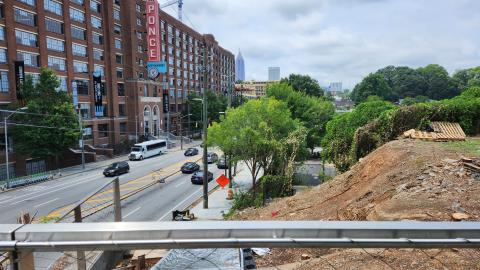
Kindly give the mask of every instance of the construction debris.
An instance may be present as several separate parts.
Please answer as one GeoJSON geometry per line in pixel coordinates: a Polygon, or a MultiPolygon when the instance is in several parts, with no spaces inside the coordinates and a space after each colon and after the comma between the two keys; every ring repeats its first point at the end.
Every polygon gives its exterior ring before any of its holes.
{"type": "Polygon", "coordinates": [[[411,129],[407,131],[403,134],[405,138],[409,138],[416,139],[431,141],[462,141],[466,140],[466,135],[461,127],[458,123],[442,122],[432,122],[431,127],[433,130],[433,132],[422,131],[411,129]]]}
{"type": "Polygon", "coordinates": [[[470,216],[464,213],[453,213],[452,216],[453,220],[457,221],[461,221],[470,219],[470,216]]]}

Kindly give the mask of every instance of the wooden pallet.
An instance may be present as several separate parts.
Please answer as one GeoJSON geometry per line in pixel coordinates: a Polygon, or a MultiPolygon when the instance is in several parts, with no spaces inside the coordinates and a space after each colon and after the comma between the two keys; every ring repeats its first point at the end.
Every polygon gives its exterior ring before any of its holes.
{"type": "Polygon", "coordinates": [[[432,125],[434,132],[428,132],[420,131],[412,129],[403,133],[404,137],[408,138],[424,140],[431,141],[463,141],[467,138],[461,126],[457,123],[441,122],[433,122],[432,125]]]}

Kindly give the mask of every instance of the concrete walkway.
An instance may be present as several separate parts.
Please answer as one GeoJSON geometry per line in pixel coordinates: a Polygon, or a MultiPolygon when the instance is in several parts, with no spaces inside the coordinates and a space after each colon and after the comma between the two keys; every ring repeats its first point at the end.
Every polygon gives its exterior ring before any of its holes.
{"type": "MultiPolygon", "coordinates": [[[[219,186],[217,189],[209,194],[209,209],[203,209],[203,201],[199,200],[196,204],[191,207],[190,210],[195,216],[199,220],[222,220],[224,219],[223,215],[228,213],[232,206],[233,202],[232,200],[227,200],[228,191],[228,187],[222,188],[219,186]]],[[[233,193],[245,192],[252,188],[252,177],[250,172],[247,166],[243,162],[238,164],[237,170],[237,174],[233,178],[233,193]]],[[[257,179],[258,179],[264,174],[261,170],[257,179]]]]}

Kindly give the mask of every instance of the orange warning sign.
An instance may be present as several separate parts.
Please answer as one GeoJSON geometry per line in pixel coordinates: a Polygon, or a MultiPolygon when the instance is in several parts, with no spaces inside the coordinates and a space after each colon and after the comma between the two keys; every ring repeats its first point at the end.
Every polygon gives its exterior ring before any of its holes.
{"type": "Polygon", "coordinates": [[[223,174],[221,174],[216,180],[217,183],[222,187],[224,187],[229,184],[230,181],[228,177],[227,177],[223,174]]]}

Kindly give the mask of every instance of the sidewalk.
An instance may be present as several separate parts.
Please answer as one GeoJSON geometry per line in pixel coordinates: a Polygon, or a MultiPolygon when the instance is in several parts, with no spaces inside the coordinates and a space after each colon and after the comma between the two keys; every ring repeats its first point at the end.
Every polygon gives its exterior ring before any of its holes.
{"type": "MultiPolygon", "coordinates": [[[[227,200],[228,187],[222,188],[218,186],[214,191],[210,193],[208,199],[209,205],[209,209],[203,209],[203,205],[201,200],[195,205],[190,208],[190,210],[195,216],[199,220],[222,220],[224,219],[223,215],[228,213],[232,206],[234,200],[227,200]]],[[[237,174],[233,178],[233,189],[234,193],[245,192],[252,188],[252,177],[250,172],[247,166],[243,163],[239,163],[237,169],[237,174]]],[[[262,171],[258,174],[258,179],[263,175],[262,171]]]]}

